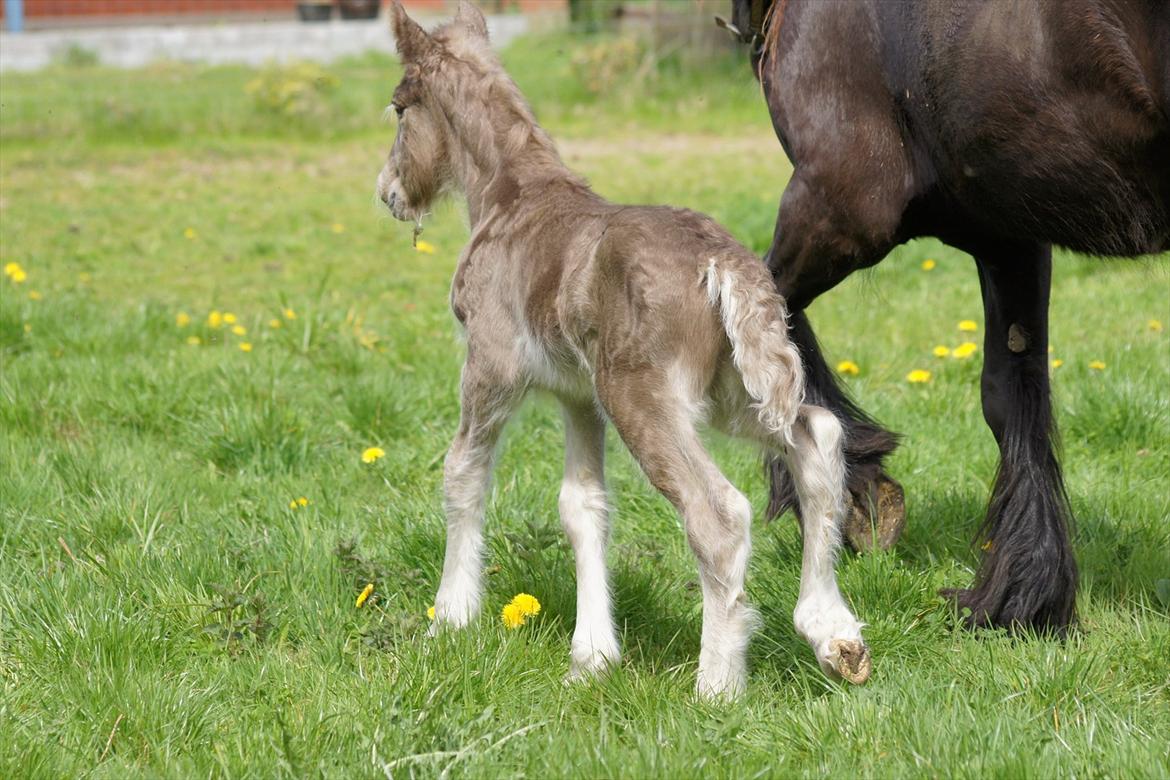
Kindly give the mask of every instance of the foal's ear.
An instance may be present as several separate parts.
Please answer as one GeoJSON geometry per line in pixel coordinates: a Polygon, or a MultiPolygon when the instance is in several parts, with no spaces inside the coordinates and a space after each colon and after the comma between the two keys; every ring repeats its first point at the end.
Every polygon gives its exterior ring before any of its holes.
{"type": "Polygon", "coordinates": [[[435,43],[428,33],[416,22],[408,16],[400,1],[394,0],[391,7],[392,28],[397,50],[403,62],[416,62],[431,51],[435,47],[435,43]]]}
{"type": "Polygon", "coordinates": [[[488,30],[485,18],[479,9],[468,0],[460,0],[455,20],[471,32],[484,39],[488,40],[488,30]]]}

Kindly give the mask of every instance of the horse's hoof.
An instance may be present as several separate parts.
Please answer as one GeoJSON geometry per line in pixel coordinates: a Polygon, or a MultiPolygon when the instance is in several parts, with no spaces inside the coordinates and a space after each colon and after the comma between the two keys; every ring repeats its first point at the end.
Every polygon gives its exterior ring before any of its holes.
{"type": "Polygon", "coordinates": [[[871,494],[873,498],[853,496],[853,503],[845,523],[844,536],[850,547],[857,552],[865,552],[875,548],[883,550],[891,548],[898,540],[905,526],[905,506],[903,489],[899,483],[883,473],[875,481],[871,494]]]}
{"type": "Polygon", "coordinates": [[[869,679],[872,669],[872,663],[868,647],[862,640],[834,640],[829,644],[833,657],[833,668],[841,678],[851,683],[858,685],[865,683],[869,679]]]}

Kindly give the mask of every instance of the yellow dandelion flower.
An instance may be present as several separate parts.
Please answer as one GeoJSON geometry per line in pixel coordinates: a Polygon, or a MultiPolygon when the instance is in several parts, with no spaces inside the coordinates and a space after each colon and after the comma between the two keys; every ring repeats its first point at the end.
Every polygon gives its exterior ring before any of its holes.
{"type": "Polygon", "coordinates": [[[268,321],[269,327],[273,329],[278,329],[282,327],[282,323],[280,319],[273,318],[268,321]]]}
{"type": "Polygon", "coordinates": [[[228,325],[232,325],[236,324],[238,320],[235,314],[229,312],[225,312],[222,317],[223,323],[228,325]]]}
{"type": "Polygon", "coordinates": [[[508,629],[514,629],[524,625],[526,621],[526,617],[520,607],[514,603],[510,603],[501,610],[501,620],[508,629]]]}
{"type": "Polygon", "coordinates": [[[175,320],[178,327],[183,328],[187,327],[191,322],[191,318],[186,312],[180,312],[176,314],[175,320]]]}
{"type": "Polygon", "coordinates": [[[1064,361],[1060,359],[1053,359],[1051,362],[1051,367],[1054,369],[1060,368],[1063,365],[1064,361]]]}
{"type": "Polygon", "coordinates": [[[4,271],[5,275],[10,277],[19,271],[23,270],[20,264],[16,262],[7,262],[4,267],[4,271]]]}
{"type": "Polygon", "coordinates": [[[1160,320],[1156,319],[1150,319],[1148,322],[1148,330],[1155,332],[1159,332],[1163,331],[1163,324],[1160,320]]]}
{"type": "Polygon", "coordinates": [[[938,345],[932,349],[932,354],[937,357],[944,358],[951,354],[951,350],[947,347],[942,345],[938,345]]]}
{"type": "Polygon", "coordinates": [[[515,596],[511,603],[520,609],[522,615],[526,617],[538,615],[541,610],[540,602],[532,595],[525,593],[520,593],[515,596]]]}
{"type": "Polygon", "coordinates": [[[334,222],[331,226],[332,232],[336,234],[340,234],[345,232],[345,226],[340,223],[334,222]]]}
{"type": "Polygon", "coordinates": [[[8,275],[12,283],[17,284],[23,283],[27,278],[27,273],[21,268],[18,266],[8,275]]]}
{"type": "Polygon", "coordinates": [[[422,253],[429,254],[434,254],[436,251],[436,247],[428,241],[422,240],[421,239],[416,242],[415,247],[416,250],[422,253]]]}
{"type": "Polygon", "coordinates": [[[246,335],[247,331],[246,327],[237,324],[232,327],[231,330],[232,333],[238,336],[246,335]]]}
{"type": "Polygon", "coordinates": [[[1089,368],[1095,370],[1104,370],[1106,367],[1106,363],[1102,361],[1098,360],[1094,360],[1088,364],[1089,368]]]}
{"type": "Polygon", "coordinates": [[[908,373],[906,377],[906,380],[911,383],[929,383],[933,374],[928,370],[916,369],[908,373]]]}
{"type": "Polygon", "coordinates": [[[370,464],[384,457],[385,452],[382,448],[374,446],[376,447],[369,447],[362,452],[361,459],[363,463],[370,464]]]}
{"type": "Polygon", "coordinates": [[[435,608],[433,605],[427,608],[426,614],[428,618],[433,621],[435,618],[435,608]]]}
{"type": "Polygon", "coordinates": [[[935,260],[928,258],[923,261],[921,265],[922,270],[926,271],[930,271],[934,269],[937,264],[935,260]]]}
{"type": "Polygon", "coordinates": [[[252,351],[253,347],[252,343],[248,342],[239,342],[238,348],[242,351],[247,353],[252,351]]]}
{"type": "Polygon", "coordinates": [[[224,318],[222,313],[217,310],[212,310],[208,316],[207,322],[208,326],[214,329],[220,328],[224,323],[224,318]]]}
{"type": "Polygon", "coordinates": [[[850,375],[857,376],[860,372],[859,366],[854,362],[850,360],[845,360],[838,363],[837,368],[838,373],[845,375],[850,375]]]}
{"type": "Polygon", "coordinates": [[[183,235],[186,239],[191,240],[195,239],[197,236],[197,232],[191,227],[187,227],[184,231],[183,235]]]}
{"type": "Polygon", "coordinates": [[[355,607],[360,608],[362,607],[374,590],[374,584],[371,582],[366,585],[357,598],[355,602],[355,607]]]}
{"type": "Polygon", "coordinates": [[[978,330],[978,324],[973,320],[963,320],[958,323],[958,329],[963,332],[974,332],[978,330]]]}
{"type": "Polygon", "coordinates": [[[28,296],[30,300],[37,301],[42,300],[43,296],[39,291],[35,290],[29,290],[28,296]]]}
{"type": "Polygon", "coordinates": [[[297,316],[294,310],[290,308],[284,308],[282,311],[283,317],[288,320],[294,320],[297,316]]]}
{"type": "Polygon", "coordinates": [[[197,336],[189,336],[186,340],[186,344],[193,346],[197,346],[201,344],[201,339],[197,336]]]}
{"type": "Polygon", "coordinates": [[[301,496],[296,499],[297,504],[302,507],[306,506],[310,504],[310,502],[307,497],[301,496]]]}
{"type": "Polygon", "coordinates": [[[298,508],[298,504],[295,498],[288,503],[289,508],[294,510],[298,508]]]}
{"type": "Polygon", "coordinates": [[[964,342],[952,350],[951,354],[953,358],[960,359],[965,359],[970,357],[978,350],[978,345],[973,342],[964,342]]]}

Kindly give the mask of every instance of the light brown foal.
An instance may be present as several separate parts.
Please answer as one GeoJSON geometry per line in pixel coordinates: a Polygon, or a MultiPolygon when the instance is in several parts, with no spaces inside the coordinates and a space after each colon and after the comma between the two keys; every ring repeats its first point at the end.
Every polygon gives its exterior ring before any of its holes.
{"type": "Polygon", "coordinates": [[[703,596],[703,622],[697,686],[701,694],[735,696],[745,688],[745,649],[754,621],[743,587],[750,550],[751,504],[719,471],[696,432],[703,423],[756,441],[783,457],[798,485],[805,552],[795,622],[826,673],[862,683],[870,674],[870,658],[857,621],[839,592],[833,568],[844,499],[841,425],[830,412],[804,403],[800,358],[787,338],[786,309],[762,263],[710,218],[690,211],[656,206],[617,206],[601,198],[567,169],[489,46],[485,18],[465,3],[453,21],[428,34],[395,2],[391,14],[405,73],[390,105],[398,117],[397,139],[377,183],[379,196],[398,220],[416,221],[445,190],[459,190],[467,199],[472,235],[455,272],[450,304],[466,331],[468,355],[462,372],[461,422],[445,463],[446,555],[435,606],[437,626],[464,627],[480,607],[484,505],[496,445],[502,429],[527,392],[542,389],[560,399],[568,439],[559,510],[577,560],[577,619],[571,645],[570,678],[586,675],[617,661],[620,653],[612,617],[605,554],[609,526],[603,463],[605,420],[610,420],[654,486],[678,509],[698,563],[703,596]]]}

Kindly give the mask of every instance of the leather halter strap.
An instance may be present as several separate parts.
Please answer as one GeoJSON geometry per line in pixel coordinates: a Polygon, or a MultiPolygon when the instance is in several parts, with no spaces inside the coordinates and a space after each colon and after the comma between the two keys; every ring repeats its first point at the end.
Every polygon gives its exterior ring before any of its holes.
{"type": "Polygon", "coordinates": [[[750,44],[754,54],[762,48],[764,37],[764,26],[773,0],[750,0],[748,26],[747,30],[741,30],[722,16],[716,15],[714,20],[718,26],[728,30],[739,41],[750,44]]]}

